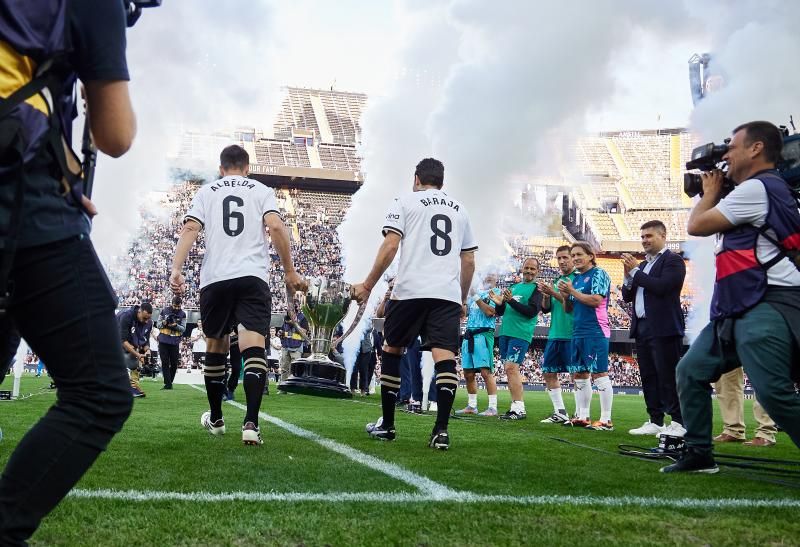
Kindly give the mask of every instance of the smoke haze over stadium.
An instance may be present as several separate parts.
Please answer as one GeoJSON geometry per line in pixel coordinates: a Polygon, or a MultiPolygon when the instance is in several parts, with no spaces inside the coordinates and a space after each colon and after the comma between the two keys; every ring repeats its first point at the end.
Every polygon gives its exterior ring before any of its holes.
{"type": "MultiPolygon", "coordinates": [[[[688,126],[705,138],[718,140],[743,119],[762,118],[785,123],[800,74],[784,69],[782,52],[798,50],[798,36],[788,27],[800,10],[794,3],[749,1],[730,5],[715,1],[669,4],[653,2],[616,3],[612,12],[595,5],[507,3],[489,8],[474,1],[378,3],[352,0],[332,4],[307,1],[275,3],[166,2],[161,9],[148,11],[128,37],[133,99],[140,128],[132,152],[114,163],[100,157],[94,196],[100,211],[93,234],[102,256],[119,253],[121,239],[133,233],[139,221],[135,205],[150,191],[169,184],[165,160],[180,130],[229,130],[237,126],[269,127],[278,106],[282,84],[367,92],[370,101],[364,114],[361,152],[366,181],[341,229],[348,281],[364,276],[380,240],[379,227],[385,206],[394,194],[410,188],[413,165],[424,155],[439,155],[447,167],[446,185],[472,210],[483,248],[479,255],[483,264],[501,252],[499,216],[513,200],[514,181],[520,173],[557,171],[553,150],[540,146],[548,134],[573,135],[588,131],[688,126]],[[692,113],[686,61],[692,52],[710,51],[725,76],[726,88],[708,98],[692,113]],[[768,78],[783,92],[770,101],[752,100],[761,81],[768,78]],[[768,35],[768,54],[749,46],[768,35]]],[[[211,156],[203,169],[214,168],[217,159],[211,156]]],[[[708,273],[696,286],[708,286],[708,273]]]]}

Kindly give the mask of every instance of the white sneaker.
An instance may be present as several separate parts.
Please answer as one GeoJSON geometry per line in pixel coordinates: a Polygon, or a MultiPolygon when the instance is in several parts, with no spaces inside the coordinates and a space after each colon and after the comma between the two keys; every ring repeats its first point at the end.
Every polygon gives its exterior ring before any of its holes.
{"type": "Polygon", "coordinates": [[[683,437],[686,433],[686,429],[678,422],[673,421],[667,426],[666,426],[662,432],[672,436],[679,437],[683,437]]]}
{"type": "Polygon", "coordinates": [[[663,426],[659,426],[647,420],[641,427],[629,430],[629,434],[634,435],[655,435],[657,436],[664,432],[666,428],[663,426]]]}
{"type": "Polygon", "coordinates": [[[204,428],[208,430],[211,435],[219,436],[225,433],[225,429],[224,419],[220,419],[212,422],[210,418],[211,414],[210,411],[205,411],[201,416],[201,424],[204,428]]]}
{"type": "Polygon", "coordinates": [[[438,412],[438,406],[437,402],[433,401],[432,400],[429,404],[428,411],[431,412],[438,412]]]}

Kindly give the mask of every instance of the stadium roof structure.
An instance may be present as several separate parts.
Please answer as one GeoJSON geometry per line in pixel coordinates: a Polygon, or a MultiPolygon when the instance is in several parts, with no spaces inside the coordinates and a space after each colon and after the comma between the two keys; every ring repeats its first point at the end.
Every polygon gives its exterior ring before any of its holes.
{"type": "MultiPolygon", "coordinates": [[[[691,201],[682,191],[683,174],[694,144],[691,134],[684,127],[646,130],[602,132],[581,137],[572,146],[574,175],[564,182],[564,189],[569,198],[565,202],[563,218],[566,233],[596,242],[604,251],[639,251],[639,225],[648,220],[658,219],[666,224],[670,241],[681,242],[687,239],[686,227],[691,201]]],[[[364,180],[358,148],[361,137],[361,116],[367,104],[367,96],[362,93],[292,87],[285,87],[283,101],[273,126],[266,132],[253,128],[241,128],[231,132],[210,134],[183,133],[178,161],[215,158],[223,146],[236,142],[247,150],[251,158],[250,172],[253,177],[271,186],[293,186],[315,190],[355,192],[364,180]]],[[[555,183],[541,181],[550,187],[555,183]]]]}

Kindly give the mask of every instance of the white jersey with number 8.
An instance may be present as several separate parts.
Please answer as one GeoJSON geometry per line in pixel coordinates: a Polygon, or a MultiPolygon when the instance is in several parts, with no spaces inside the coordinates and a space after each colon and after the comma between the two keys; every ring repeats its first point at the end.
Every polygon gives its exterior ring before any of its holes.
{"type": "Polygon", "coordinates": [[[402,236],[398,272],[391,299],[402,300],[421,298],[432,298],[461,303],[460,273],[461,269],[460,252],[475,251],[478,247],[471,230],[468,214],[462,204],[441,190],[431,189],[411,193],[395,199],[390,206],[383,228],[383,233],[394,232],[402,236]]]}
{"type": "Polygon", "coordinates": [[[262,221],[267,214],[280,214],[275,196],[274,190],[257,181],[240,176],[227,176],[212,183],[205,185],[198,190],[183,221],[191,219],[200,223],[204,227],[206,248],[200,272],[200,288],[219,281],[250,276],[254,276],[268,282],[270,261],[268,250],[268,238],[262,221]]]}

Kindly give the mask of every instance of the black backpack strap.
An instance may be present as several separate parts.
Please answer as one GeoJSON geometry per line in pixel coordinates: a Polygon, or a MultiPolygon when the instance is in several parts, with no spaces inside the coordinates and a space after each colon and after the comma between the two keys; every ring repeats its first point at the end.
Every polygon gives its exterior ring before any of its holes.
{"type": "Polygon", "coordinates": [[[7,97],[0,100],[0,118],[4,117],[9,114],[17,106],[40,91],[52,81],[46,77],[37,77],[19,88],[7,97]]]}
{"type": "Polygon", "coordinates": [[[768,233],[769,228],[766,223],[757,229],[758,233],[775,246],[778,250],[778,252],[773,258],[762,264],[762,268],[766,271],[773,267],[785,258],[788,258],[794,265],[800,269],[798,258],[800,258],[800,251],[794,250],[788,250],[775,238],[768,233]]]}
{"type": "Polygon", "coordinates": [[[16,182],[14,192],[14,202],[10,217],[7,236],[0,239],[0,319],[7,313],[11,294],[10,273],[13,266],[19,235],[24,198],[25,174],[20,140],[18,138],[16,150],[17,161],[11,173],[16,173],[16,182]]]}

